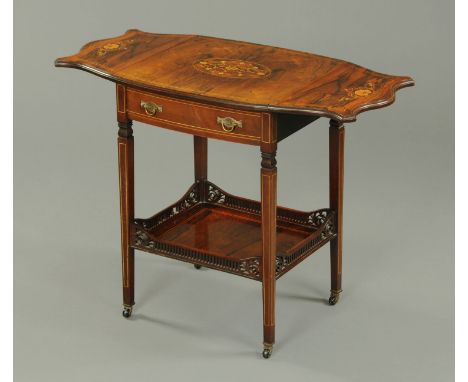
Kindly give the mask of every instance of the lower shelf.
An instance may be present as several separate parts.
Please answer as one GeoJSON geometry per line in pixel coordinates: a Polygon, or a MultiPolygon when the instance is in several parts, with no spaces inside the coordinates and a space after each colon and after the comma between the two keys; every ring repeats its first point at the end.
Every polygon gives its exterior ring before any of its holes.
{"type": "MultiPolygon", "coordinates": [[[[147,219],[135,219],[132,229],[131,247],[137,249],[231,273],[261,281],[262,257],[261,206],[259,202],[233,196],[209,182],[196,182],[180,200],[159,213],[147,219]]],[[[334,215],[330,209],[323,209],[311,212],[304,212],[278,207],[277,212],[277,241],[276,278],[280,277],[335,236],[334,215]]]]}

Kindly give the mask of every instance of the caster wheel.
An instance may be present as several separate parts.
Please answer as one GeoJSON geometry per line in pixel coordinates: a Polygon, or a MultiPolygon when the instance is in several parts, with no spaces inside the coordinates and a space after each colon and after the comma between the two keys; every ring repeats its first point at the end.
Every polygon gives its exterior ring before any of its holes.
{"type": "Polygon", "coordinates": [[[335,296],[331,296],[328,301],[329,305],[333,306],[334,305],[338,302],[339,298],[340,297],[335,296]]]}
{"type": "Polygon", "coordinates": [[[272,348],[264,348],[262,355],[264,356],[262,357],[266,359],[270,358],[270,357],[272,353],[272,348]]]}
{"type": "Polygon", "coordinates": [[[124,309],[122,313],[123,317],[128,318],[131,316],[132,312],[132,308],[130,307],[124,307],[124,309]]]}
{"type": "Polygon", "coordinates": [[[331,290],[331,293],[328,302],[330,303],[328,304],[332,306],[336,304],[337,304],[340,298],[340,293],[341,295],[342,290],[331,290]]]}
{"type": "Polygon", "coordinates": [[[197,269],[201,269],[202,266],[198,264],[194,264],[194,267],[197,269]]]}

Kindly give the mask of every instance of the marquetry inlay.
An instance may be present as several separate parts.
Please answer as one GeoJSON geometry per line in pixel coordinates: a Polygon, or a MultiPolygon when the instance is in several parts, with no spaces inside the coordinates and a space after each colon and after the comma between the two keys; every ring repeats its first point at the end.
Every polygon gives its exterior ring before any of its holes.
{"type": "Polygon", "coordinates": [[[269,68],[261,64],[249,61],[233,59],[213,58],[197,60],[193,65],[196,70],[219,77],[238,78],[263,78],[268,76],[272,72],[269,68]]]}

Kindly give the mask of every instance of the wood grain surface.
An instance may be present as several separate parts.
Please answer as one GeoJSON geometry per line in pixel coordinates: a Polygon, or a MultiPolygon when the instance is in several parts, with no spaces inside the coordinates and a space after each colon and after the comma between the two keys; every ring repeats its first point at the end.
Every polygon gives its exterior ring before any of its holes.
{"type": "Polygon", "coordinates": [[[115,82],[134,86],[164,95],[208,102],[213,104],[267,112],[282,112],[327,117],[343,122],[353,122],[359,112],[389,105],[395,100],[395,90],[414,85],[414,81],[409,77],[382,74],[345,61],[298,51],[238,41],[194,35],[153,34],[133,29],[118,37],[88,43],[75,55],[59,58],[55,62],[56,66],[82,69],[115,82]]]}

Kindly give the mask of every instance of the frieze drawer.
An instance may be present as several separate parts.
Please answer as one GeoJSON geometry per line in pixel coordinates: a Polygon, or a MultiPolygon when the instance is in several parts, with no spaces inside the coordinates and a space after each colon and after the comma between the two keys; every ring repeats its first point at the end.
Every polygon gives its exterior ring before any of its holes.
{"type": "MultiPolygon", "coordinates": [[[[266,113],[244,112],[223,107],[219,107],[151,94],[133,89],[126,89],[126,110],[129,118],[138,121],[189,133],[196,135],[257,145],[262,141],[262,131],[263,119],[270,116],[266,113]]],[[[267,143],[273,137],[265,137],[267,143]]]]}

